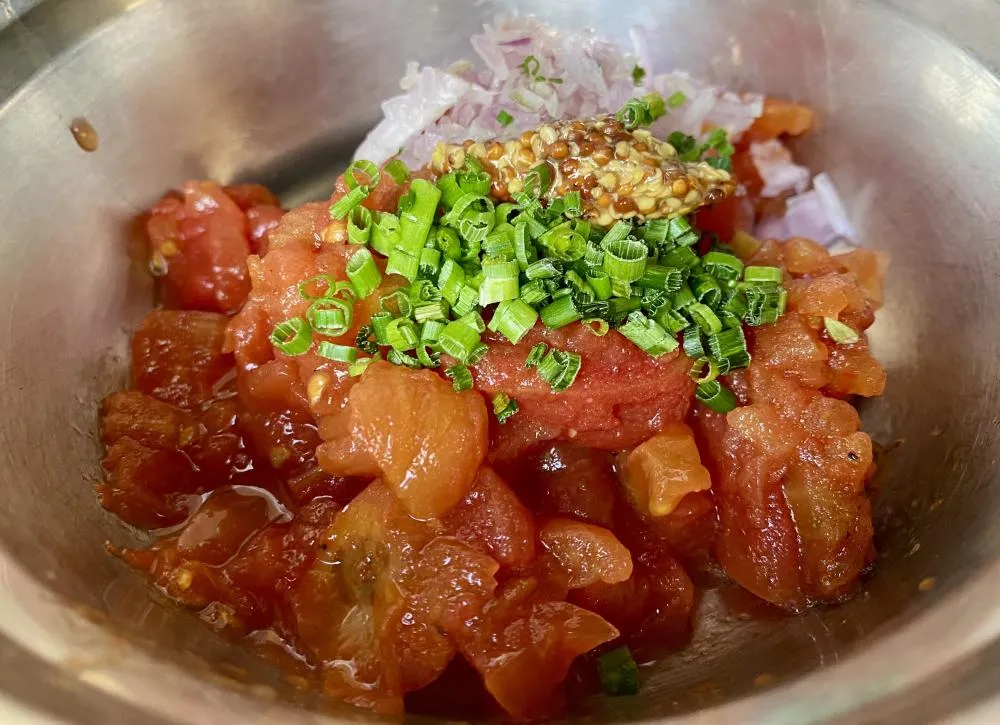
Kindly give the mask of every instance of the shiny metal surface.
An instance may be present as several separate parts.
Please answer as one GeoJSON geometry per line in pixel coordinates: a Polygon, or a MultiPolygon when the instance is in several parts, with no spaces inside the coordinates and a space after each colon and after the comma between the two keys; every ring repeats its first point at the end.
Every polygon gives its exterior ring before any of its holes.
{"type": "MultiPolygon", "coordinates": [[[[530,11],[568,28],[594,27],[625,42],[633,24],[670,39],[654,48],[661,66],[809,102],[818,109],[823,124],[801,147],[813,166],[831,172],[864,239],[893,256],[885,307],[873,332],[874,346],[891,374],[888,395],[864,408],[866,427],[886,449],[879,474],[876,516],[881,562],[861,595],[842,606],[779,620],[739,619],[712,594],[703,601],[694,645],[650,672],[642,697],[585,703],[578,718],[597,721],[824,723],[1000,721],[994,697],[1000,683],[1000,363],[998,287],[1000,280],[1000,83],[988,68],[1000,68],[1000,4],[983,0],[952,3],[770,0],[634,3],[545,0],[350,3],[339,0],[47,0],[0,31],[0,547],[0,716],[88,723],[320,722],[324,717],[264,696],[276,675],[147,593],[145,585],[104,553],[104,540],[125,541],[129,534],[98,507],[89,484],[99,473],[94,435],[97,400],[125,382],[126,332],[150,305],[148,280],[129,262],[129,221],[165,188],[191,177],[262,180],[294,204],[329,187],[336,167],[378,115],[378,102],[394,91],[406,59],[441,62],[472,54],[465,38],[499,9],[530,11]],[[101,135],[101,150],[87,155],[75,146],[67,125],[76,116],[87,116],[101,135]],[[231,681],[234,665],[247,673],[231,681]]],[[[0,15],[9,18],[31,2],[0,2],[0,15]]],[[[374,720],[366,713],[335,707],[339,719],[374,720]]]]}

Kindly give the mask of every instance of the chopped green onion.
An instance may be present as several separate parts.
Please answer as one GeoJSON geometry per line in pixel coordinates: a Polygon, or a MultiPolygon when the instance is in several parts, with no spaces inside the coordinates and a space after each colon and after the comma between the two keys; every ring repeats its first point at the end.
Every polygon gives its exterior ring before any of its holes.
{"type": "Polygon", "coordinates": [[[775,323],[783,311],[785,290],[774,283],[757,283],[745,287],[748,310],[744,318],[747,324],[751,326],[758,326],[775,323]]]}
{"type": "Polygon", "coordinates": [[[367,197],[369,193],[368,187],[359,186],[350,190],[347,194],[330,206],[329,213],[330,219],[339,220],[344,219],[352,210],[363,202],[367,197]]]}
{"type": "Polygon", "coordinates": [[[824,325],[827,333],[833,341],[839,344],[852,344],[858,342],[860,338],[859,334],[851,327],[832,317],[824,317],[824,325]]]}
{"type": "Polygon", "coordinates": [[[666,104],[662,96],[657,93],[650,93],[645,95],[640,99],[631,99],[614,116],[629,130],[650,125],[666,113],[666,104]]]}
{"type": "Polygon", "coordinates": [[[475,365],[483,359],[488,352],[489,348],[485,343],[480,342],[472,351],[469,355],[466,361],[466,365],[475,365]]]}
{"type": "Polygon", "coordinates": [[[552,348],[537,365],[538,375],[549,384],[552,389],[557,392],[564,391],[573,384],[581,367],[582,360],[579,354],[560,350],[552,348]]]}
{"type": "Polygon", "coordinates": [[[736,398],[729,389],[723,386],[717,379],[709,382],[703,383],[697,386],[696,391],[696,398],[712,410],[719,413],[726,413],[736,408],[737,404],[736,398]]]}
{"type": "Polygon", "coordinates": [[[610,325],[606,320],[595,317],[582,319],[581,323],[585,328],[597,337],[603,337],[610,331],[610,325]]]}
{"type": "Polygon", "coordinates": [[[628,647],[623,646],[604,654],[598,659],[598,670],[604,693],[610,696],[635,695],[639,690],[639,681],[638,668],[628,647]]]}
{"type": "Polygon", "coordinates": [[[624,240],[632,233],[632,225],[628,222],[624,220],[619,220],[606,233],[601,240],[601,247],[609,243],[624,240]]]}
{"type": "Polygon", "coordinates": [[[370,251],[366,248],[362,248],[351,256],[346,266],[346,273],[356,295],[362,299],[366,298],[376,290],[381,282],[381,274],[370,251]]]}
{"type": "Polygon", "coordinates": [[[505,202],[496,206],[495,211],[496,226],[498,227],[504,224],[510,223],[512,214],[518,209],[517,205],[509,202],[505,202]]]}
{"type": "Polygon", "coordinates": [[[687,270],[694,268],[699,264],[699,259],[696,253],[688,247],[679,246],[672,249],[661,256],[659,263],[671,267],[687,270]]]}
{"type": "Polygon", "coordinates": [[[441,192],[437,187],[423,179],[416,179],[411,183],[410,190],[413,195],[413,201],[400,216],[400,238],[397,246],[390,253],[386,270],[387,274],[399,273],[411,280],[416,278],[419,267],[419,254],[426,241],[436,214],[441,192]]]}
{"type": "Polygon", "coordinates": [[[395,318],[389,322],[386,328],[386,337],[388,344],[396,350],[405,351],[413,349],[419,340],[419,335],[415,323],[408,318],[395,318]]]}
{"type": "MultiPolygon", "coordinates": [[[[581,193],[578,191],[572,191],[561,197],[564,203],[564,215],[569,218],[574,218],[579,217],[582,213],[582,206],[581,193]]],[[[577,233],[581,233],[579,228],[577,228],[577,233]]]]}
{"type": "Polygon", "coordinates": [[[473,388],[473,380],[471,372],[466,365],[460,363],[446,369],[445,375],[452,380],[453,389],[458,393],[473,388]]]}
{"type": "Polygon", "coordinates": [[[425,246],[421,251],[418,266],[418,273],[421,277],[429,279],[438,273],[441,265],[441,260],[442,254],[437,248],[425,246]]]}
{"type": "Polygon", "coordinates": [[[394,159],[385,164],[384,171],[392,177],[396,184],[401,185],[409,179],[409,170],[404,162],[399,159],[394,159]]]}
{"type": "Polygon", "coordinates": [[[562,276],[564,270],[562,263],[557,260],[547,258],[543,258],[528,265],[525,271],[525,275],[529,280],[557,278],[562,276]]]}
{"type": "Polygon", "coordinates": [[[430,321],[447,320],[449,311],[449,304],[444,300],[436,300],[438,301],[427,302],[416,305],[413,310],[413,317],[417,323],[422,323],[430,321]]]}
{"type": "Polygon", "coordinates": [[[463,363],[467,362],[476,347],[480,342],[480,333],[467,323],[459,320],[450,322],[441,333],[438,342],[440,349],[445,353],[463,363]]]}
{"type": "Polygon", "coordinates": [[[701,329],[696,326],[692,326],[683,330],[683,348],[685,353],[689,358],[696,359],[707,356],[706,355],[702,339],[701,329]]]}
{"type": "Polygon", "coordinates": [[[683,284],[674,295],[674,309],[685,309],[697,302],[696,298],[690,288],[687,284],[683,284]]]}
{"type": "Polygon", "coordinates": [[[770,266],[747,266],[744,270],[743,277],[744,281],[751,284],[762,283],[775,283],[780,284],[783,279],[783,274],[781,268],[770,266]]]}
{"type": "Polygon", "coordinates": [[[491,331],[498,332],[513,344],[519,343],[535,324],[539,316],[537,311],[521,299],[515,299],[502,302],[498,305],[488,326],[491,331]]]}
{"type": "Polygon", "coordinates": [[[417,358],[421,365],[426,368],[437,368],[440,364],[440,353],[436,350],[426,343],[419,343],[416,349],[417,353],[417,358]]]}
{"type": "Polygon", "coordinates": [[[552,181],[552,168],[548,162],[542,162],[529,170],[524,179],[524,192],[536,198],[544,196],[550,188],[552,181]]]}
{"type": "Polygon", "coordinates": [[[649,289],[660,290],[671,293],[675,292],[680,289],[682,282],[682,276],[680,270],[674,268],[656,264],[648,264],[641,277],[635,281],[636,286],[649,289]]]}
{"type": "Polygon", "coordinates": [[[398,243],[399,239],[399,219],[396,215],[386,212],[375,212],[369,241],[371,248],[380,254],[387,257],[398,243]]]}
{"type": "Polygon", "coordinates": [[[686,217],[680,216],[669,220],[668,225],[668,240],[678,246],[685,247],[690,246],[698,242],[700,238],[686,217]]]}
{"type": "Polygon", "coordinates": [[[524,365],[525,369],[529,369],[538,365],[545,356],[548,349],[547,343],[539,342],[533,346],[527,357],[524,365]]]}
{"type": "Polygon", "coordinates": [[[541,310],[540,317],[543,324],[551,329],[558,329],[581,319],[583,315],[578,309],[572,296],[567,294],[556,299],[541,310]]]}
{"type": "Polygon", "coordinates": [[[703,356],[695,360],[689,372],[689,376],[699,385],[705,383],[710,382],[716,379],[720,373],[720,367],[718,362],[711,357],[703,356]]]}
{"type": "Polygon", "coordinates": [[[295,317],[279,323],[272,332],[270,338],[272,345],[285,355],[295,356],[305,354],[310,349],[312,342],[312,331],[304,319],[300,317],[295,317]]]}
{"type": "Polygon", "coordinates": [[[500,110],[498,113],[496,118],[498,122],[502,127],[506,127],[510,125],[514,120],[513,116],[505,110],[500,110]]]}
{"type": "Polygon", "coordinates": [[[476,309],[479,304],[479,293],[478,289],[470,284],[466,284],[460,290],[458,299],[453,306],[453,311],[455,315],[462,316],[476,309]]]}
{"type": "Polygon", "coordinates": [[[653,319],[665,329],[669,334],[675,335],[681,332],[689,325],[689,321],[678,311],[665,305],[653,315],[653,319]]]}
{"type": "Polygon", "coordinates": [[[346,188],[350,191],[359,188],[375,189],[379,185],[380,179],[380,174],[378,168],[373,162],[366,160],[355,160],[345,171],[343,177],[346,188]],[[363,181],[358,179],[359,172],[364,177],[363,181]]]}
{"type": "Polygon", "coordinates": [[[629,314],[626,324],[619,328],[620,333],[652,357],[659,357],[678,348],[679,344],[674,338],[667,334],[663,327],[648,318],[641,311],[636,311],[629,314]]]}
{"type": "Polygon", "coordinates": [[[428,343],[437,343],[441,332],[448,323],[442,320],[427,320],[422,325],[420,335],[421,342],[428,343]]]}
{"type": "Polygon", "coordinates": [[[440,270],[437,282],[438,287],[441,291],[443,298],[453,305],[457,303],[460,293],[465,285],[466,274],[463,268],[451,259],[446,259],[440,270]]]}
{"type": "Polygon", "coordinates": [[[697,274],[692,277],[689,283],[696,300],[714,308],[719,304],[722,298],[722,290],[716,278],[707,274],[697,274]]]}
{"type": "Polygon", "coordinates": [[[348,217],[347,233],[349,243],[362,245],[367,244],[370,238],[372,226],[372,214],[370,210],[363,206],[356,206],[350,213],[348,217]]]}
{"type": "Polygon", "coordinates": [[[392,317],[409,317],[412,310],[412,304],[409,297],[407,288],[403,288],[394,291],[390,294],[382,296],[380,300],[380,309],[381,311],[390,313],[392,317]]]}
{"type": "Polygon", "coordinates": [[[538,239],[539,245],[547,252],[549,257],[568,262],[576,261],[584,257],[587,245],[583,237],[575,231],[571,222],[567,221],[544,232],[538,239]]]}
{"type": "Polygon", "coordinates": [[[373,329],[371,324],[360,327],[356,335],[355,341],[355,345],[360,351],[372,356],[378,352],[378,343],[370,338],[373,333],[373,329]]]}
{"type": "Polygon", "coordinates": [[[655,245],[660,245],[667,241],[669,228],[669,220],[660,218],[662,219],[657,219],[647,220],[645,224],[642,228],[643,239],[648,243],[655,245]]]}
{"type": "Polygon", "coordinates": [[[743,332],[741,328],[727,329],[708,335],[707,342],[709,351],[714,358],[720,362],[724,360],[729,362],[730,369],[736,369],[748,366],[751,359],[743,332]]]}
{"type": "MultiPolygon", "coordinates": [[[[483,242],[481,248],[484,255],[490,259],[509,261],[515,259],[515,245],[516,231],[513,225],[505,223],[495,227],[483,242]]],[[[523,226],[516,228],[523,230],[523,226]]]]}
{"type": "Polygon", "coordinates": [[[686,313],[696,325],[709,334],[718,332],[722,330],[722,325],[721,321],[712,309],[705,304],[696,302],[685,308],[686,313]]]}
{"type": "Polygon", "coordinates": [[[388,312],[380,312],[372,315],[370,322],[377,345],[388,345],[387,330],[389,323],[394,319],[394,315],[388,312]]]}
{"type": "Polygon", "coordinates": [[[317,346],[316,353],[321,357],[338,362],[351,363],[355,362],[358,358],[359,350],[355,347],[336,344],[328,341],[320,341],[317,346]]]}
{"type": "Polygon", "coordinates": [[[633,82],[636,87],[642,84],[643,80],[647,74],[647,72],[641,65],[635,64],[633,68],[631,73],[633,82]]]}
{"type": "Polygon", "coordinates": [[[463,238],[470,242],[480,242],[485,239],[493,228],[496,221],[494,204],[487,196],[466,193],[458,199],[452,209],[441,218],[441,222],[456,229],[463,238]]]}
{"type": "Polygon", "coordinates": [[[419,360],[413,356],[403,351],[397,349],[393,349],[388,352],[387,357],[388,362],[400,366],[417,369],[421,368],[421,364],[419,360]]]}
{"type": "Polygon", "coordinates": [[[506,394],[501,392],[495,395],[492,401],[493,411],[498,423],[503,424],[511,417],[519,411],[519,405],[506,394]]]}
{"type": "Polygon", "coordinates": [[[303,299],[311,301],[326,298],[331,298],[337,295],[341,288],[338,287],[338,282],[331,276],[327,274],[320,274],[303,281],[298,286],[299,294],[303,299]],[[312,290],[318,286],[321,291],[315,294],[312,290]]]}
{"type": "Polygon", "coordinates": [[[743,273],[744,269],[743,262],[733,255],[715,251],[710,251],[702,257],[701,261],[703,269],[719,281],[731,281],[738,280],[743,273]]]}
{"type": "Polygon", "coordinates": [[[587,275],[587,281],[593,290],[596,299],[601,300],[606,300],[611,298],[612,294],[612,280],[602,269],[598,269],[587,275]]]}
{"type": "Polygon", "coordinates": [[[536,279],[523,284],[520,289],[520,299],[530,306],[536,306],[542,303],[548,299],[550,295],[546,289],[544,280],[536,279]]]}
{"type": "Polygon", "coordinates": [[[529,266],[538,260],[538,256],[537,251],[527,232],[527,225],[518,225],[514,230],[514,251],[515,257],[522,271],[526,271],[529,266]]]}
{"type": "Polygon", "coordinates": [[[359,358],[353,363],[349,364],[348,371],[349,376],[356,377],[362,375],[369,365],[376,360],[380,360],[381,356],[376,354],[372,357],[359,358]]]}
{"type": "Polygon", "coordinates": [[[483,262],[482,268],[484,279],[479,291],[479,304],[484,307],[493,303],[517,299],[519,295],[519,285],[518,280],[520,268],[516,261],[501,261],[488,259],[483,262]]]}
{"type": "Polygon", "coordinates": [[[686,95],[681,91],[677,91],[667,98],[666,102],[669,109],[675,109],[684,104],[687,100],[686,95]]]}
{"type": "Polygon", "coordinates": [[[350,329],[353,315],[353,304],[336,298],[322,298],[314,301],[307,311],[306,316],[313,330],[321,334],[336,337],[344,334],[350,329]]]}
{"type": "Polygon", "coordinates": [[[647,262],[648,249],[644,243],[634,239],[622,239],[609,242],[603,240],[602,248],[605,253],[603,269],[612,279],[630,283],[642,278],[647,262]]]}

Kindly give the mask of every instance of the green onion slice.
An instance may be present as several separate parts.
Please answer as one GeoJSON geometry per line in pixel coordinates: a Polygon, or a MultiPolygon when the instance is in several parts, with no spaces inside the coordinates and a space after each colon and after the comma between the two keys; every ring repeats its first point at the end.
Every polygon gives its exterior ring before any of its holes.
{"type": "Polygon", "coordinates": [[[347,169],[344,173],[344,181],[346,186],[349,191],[358,188],[365,187],[369,189],[374,189],[379,185],[380,179],[380,174],[378,168],[373,162],[366,160],[355,160],[347,169]],[[360,173],[361,178],[358,177],[360,173]]]}
{"type": "Polygon", "coordinates": [[[496,309],[488,327],[491,331],[498,332],[514,345],[520,342],[535,324],[539,316],[537,311],[520,298],[501,302],[496,309]]]}
{"type": "Polygon", "coordinates": [[[349,213],[347,229],[349,243],[363,245],[369,243],[372,227],[372,222],[373,218],[370,210],[363,206],[357,206],[349,213]]]}
{"type": "Polygon", "coordinates": [[[610,325],[606,320],[596,317],[590,317],[582,320],[581,324],[590,332],[597,337],[603,337],[610,331],[610,325]]]}
{"type": "Polygon", "coordinates": [[[384,171],[392,177],[396,184],[400,185],[409,180],[409,170],[404,162],[399,159],[394,159],[385,164],[384,171]]]}
{"type": "Polygon", "coordinates": [[[620,333],[652,357],[658,357],[677,349],[679,345],[676,339],[668,334],[658,323],[648,318],[640,311],[630,313],[625,324],[618,329],[620,333]]]}
{"type": "Polygon", "coordinates": [[[605,253],[603,269],[612,279],[630,283],[639,279],[643,276],[647,261],[648,249],[644,243],[634,239],[623,239],[609,242],[603,240],[602,248],[605,253]]]}
{"type": "Polygon", "coordinates": [[[537,365],[538,375],[549,384],[552,389],[557,392],[564,391],[572,385],[578,375],[582,362],[581,356],[576,353],[559,350],[552,348],[537,365]]]}
{"type": "Polygon", "coordinates": [[[353,315],[353,302],[348,302],[335,298],[322,298],[314,301],[307,310],[306,317],[313,330],[321,334],[335,337],[345,334],[351,327],[353,315]]]}
{"type": "Polygon", "coordinates": [[[335,220],[340,220],[345,218],[352,210],[363,202],[367,197],[369,193],[369,188],[361,185],[349,190],[347,194],[332,204],[329,210],[329,216],[335,220]]]}
{"type": "Polygon", "coordinates": [[[362,299],[367,298],[381,285],[381,274],[370,251],[366,248],[362,248],[353,254],[346,265],[346,273],[355,294],[362,299]]]}
{"type": "Polygon", "coordinates": [[[598,670],[603,690],[608,696],[636,695],[639,690],[639,679],[638,668],[628,647],[623,646],[601,655],[598,661],[598,670]]]}
{"type": "Polygon", "coordinates": [[[757,283],[773,283],[780,284],[783,280],[783,274],[781,268],[770,266],[749,266],[744,269],[743,278],[746,283],[756,284],[757,283]]]}
{"type": "Polygon", "coordinates": [[[389,345],[396,350],[403,351],[407,351],[413,349],[417,344],[419,340],[419,334],[415,323],[408,318],[401,318],[391,319],[386,328],[386,338],[389,345]]]}
{"type": "Polygon", "coordinates": [[[494,415],[499,423],[503,424],[520,410],[516,401],[512,400],[507,394],[500,392],[494,396],[492,402],[494,415]]]}
{"type": "Polygon", "coordinates": [[[458,393],[473,388],[473,380],[471,372],[466,365],[460,363],[450,367],[445,370],[445,375],[452,380],[453,389],[458,393]]]}
{"type": "Polygon", "coordinates": [[[502,127],[506,127],[510,125],[514,120],[513,116],[505,110],[500,110],[498,113],[496,118],[498,122],[502,127]]]}
{"type": "Polygon", "coordinates": [[[304,318],[296,317],[280,322],[274,329],[270,337],[271,344],[281,352],[287,355],[294,356],[305,354],[310,349],[312,342],[312,331],[304,318]]]}
{"type": "Polygon", "coordinates": [[[737,404],[736,398],[729,389],[724,386],[717,380],[700,384],[696,389],[696,398],[712,410],[719,413],[726,413],[736,408],[737,404]]]}
{"type": "Polygon", "coordinates": [[[540,317],[543,324],[552,329],[558,329],[581,319],[583,315],[577,307],[572,295],[566,294],[555,299],[541,310],[540,317]]]}
{"type": "Polygon", "coordinates": [[[457,320],[449,323],[441,333],[438,342],[441,351],[463,363],[467,362],[480,341],[480,333],[466,322],[462,320],[457,320]]]}
{"type": "Polygon", "coordinates": [[[336,362],[353,363],[358,360],[359,351],[356,347],[341,345],[326,341],[322,341],[317,344],[316,352],[319,356],[336,362]]]}
{"type": "Polygon", "coordinates": [[[539,342],[533,346],[525,361],[524,369],[529,369],[538,365],[545,356],[548,350],[548,346],[544,342],[539,342]]]}
{"type": "Polygon", "coordinates": [[[860,336],[854,329],[834,318],[830,317],[824,317],[824,326],[831,339],[838,344],[851,344],[856,343],[860,340],[860,336]]]}

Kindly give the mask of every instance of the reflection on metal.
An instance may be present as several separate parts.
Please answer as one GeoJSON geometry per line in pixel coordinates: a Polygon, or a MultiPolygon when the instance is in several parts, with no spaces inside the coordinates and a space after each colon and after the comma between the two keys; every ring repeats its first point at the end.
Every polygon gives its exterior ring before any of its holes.
{"type": "MultiPolygon", "coordinates": [[[[984,65],[939,35],[961,33],[963,46],[1000,68],[997,3],[880,2],[825,0],[668,0],[656,3],[544,0],[440,0],[436,12],[418,10],[407,0],[381,2],[234,0],[48,0],[0,32],[0,386],[0,564],[9,571],[0,599],[0,692],[77,722],[209,722],[255,715],[291,725],[315,721],[307,712],[221,690],[206,673],[212,664],[237,658],[255,682],[281,681],[200,627],[195,618],[141,599],[144,586],[103,552],[106,537],[122,543],[127,533],[99,510],[88,481],[99,474],[92,434],[97,400],[126,379],[126,329],[150,306],[150,279],[123,252],[131,217],[168,187],[188,178],[258,179],[275,185],[289,204],[328,190],[336,166],[377,118],[379,101],[392,93],[408,58],[438,64],[471,54],[465,39],[500,8],[533,12],[568,28],[595,27],[625,43],[634,24],[670,41],[653,48],[658,65],[810,102],[821,115],[820,131],[800,146],[811,165],[832,175],[863,240],[893,255],[885,309],[873,331],[875,348],[891,369],[888,394],[864,408],[866,426],[882,444],[903,440],[882,462],[876,511],[881,562],[862,594],[842,606],[791,619],[734,620],[719,606],[705,606],[692,647],[651,668],[641,697],[591,705],[598,720],[661,719],[699,709],[698,724],[741,722],[795,723],[912,722],[942,718],[992,695],[1000,662],[1000,526],[999,340],[1000,206],[995,169],[1000,168],[1000,86],[984,65]],[[66,127],[83,115],[101,131],[100,152],[81,154],[66,127]],[[84,623],[79,613],[103,612],[100,626],[84,623]],[[931,32],[902,14],[912,12],[931,32]]],[[[0,19],[24,2],[6,0],[0,19]]],[[[340,719],[365,716],[343,707],[340,719]]]]}

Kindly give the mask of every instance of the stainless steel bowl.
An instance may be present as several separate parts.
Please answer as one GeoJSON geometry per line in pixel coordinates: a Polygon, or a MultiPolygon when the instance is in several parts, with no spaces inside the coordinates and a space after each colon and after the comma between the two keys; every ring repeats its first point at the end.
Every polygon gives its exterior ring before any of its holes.
{"type": "MultiPolygon", "coordinates": [[[[866,242],[893,255],[886,306],[873,330],[875,349],[891,374],[887,395],[864,408],[865,425],[882,446],[876,510],[880,563],[861,595],[841,606],[786,619],[739,619],[711,595],[702,602],[695,643],[651,672],[640,698],[584,703],[584,718],[595,721],[830,723],[1000,720],[995,694],[1000,680],[1000,378],[1000,202],[1000,83],[991,71],[1000,62],[1000,4],[993,2],[733,0],[635,2],[538,0],[349,3],[341,0],[46,0],[19,17],[32,0],[0,3],[0,247],[0,722],[63,720],[80,723],[318,722],[323,717],[285,702],[274,673],[148,593],[144,583],[103,552],[104,539],[122,542],[131,535],[99,508],[89,485],[99,473],[94,432],[97,400],[126,381],[126,334],[150,304],[150,283],[129,257],[130,220],[165,188],[191,177],[262,180],[293,204],[328,188],[337,165],[378,117],[378,101],[393,92],[407,58],[439,63],[471,54],[465,38],[500,9],[528,11],[568,28],[592,27],[623,41],[634,24],[651,31],[659,66],[681,67],[710,79],[804,100],[819,109],[822,125],[800,148],[812,165],[832,173],[866,242]],[[88,117],[101,135],[101,149],[90,155],[77,148],[67,127],[74,116],[88,117]]],[[[365,713],[339,707],[338,719],[373,719],[365,713]]]]}

